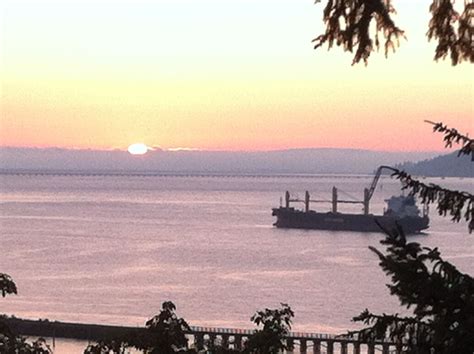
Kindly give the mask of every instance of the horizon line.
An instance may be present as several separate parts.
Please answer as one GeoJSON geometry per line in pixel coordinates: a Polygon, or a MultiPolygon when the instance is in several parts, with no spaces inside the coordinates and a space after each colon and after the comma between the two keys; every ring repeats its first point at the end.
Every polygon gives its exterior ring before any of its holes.
{"type": "MultiPolygon", "coordinates": [[[[371,152],[394,153],[440,153],[444,152],[449,153],[459,149],[453,148],[444,148],[437,150],[392,150],[374,149],[351,147],[293,147],[270,149],[252,149],[246,150],[240,149],[236,150],[230,149],[207,149],[183,147],[172,147],[166,148],[158,146],[149,146],[149,152],[146,154],[151,154],[154,152],[192,152],[215,153],[265,153],[291,151],[316,150],[341,150],[362,151],[371,152]]],[[[52,150],[102,152],[119,152],[128,153],[127,148],[120,148],[116,147],[107,149],[103,148],[68,147],[52,146],[43,147],[41,146],[4,146],[0,145],[0,150],[8,149],[29,150],[52,150]]]]}

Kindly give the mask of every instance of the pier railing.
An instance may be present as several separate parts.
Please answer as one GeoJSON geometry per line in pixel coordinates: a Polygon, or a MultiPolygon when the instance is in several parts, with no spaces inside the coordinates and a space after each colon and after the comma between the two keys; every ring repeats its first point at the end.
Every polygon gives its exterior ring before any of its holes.
{"type": "MultiPolygon", "coordinates": [[[[40,336],[52,338],[54,343],[56,339],[63,338],[82,340],[89,342],[115,338],[132,333],[139,333],[147,329],[140,327],[128,327],[73,323],[42,320],[27,320],[12,318],[4,319],[12,330],[16,333],[27,336],[36,337],[40,336]]],[[[361,342],[355,338],[316,333],[292,332],[286,339],[295,348],[289,353],[336,354],[359,354],[363,353],[372,354],[383,354],[402,353],[402,348],[392,343],[383,341],[368,343],[361,342]]],[[[229,349],[243,349],[246,341],[254,332],[253,330],[191,326],[191,330],[186,334],[190,342],[195,348],[205,348],[211,346],[218,346],[229,349]]]]}
{"type": "MultiPolygon", "coordinates": [[[[294,349],[289,353],[338,354],[359,354],[364,353],[371,354],[380,353],[384,354],[395,353],[401,353],[403,349],[388,341],[379,341],[371,343],[365,343],[360,341],[355,338],[318,333],[296,332],[291,332],[287,338],[287,342],[293,345],[294,349]]],[[[201,327],[192,326],[189,334],[193,337],[192,342],[199,348],[203,347],[206,343],[210,343],[232,349],[242,349],[246,340],[256,331],[252,330],[235,329],[225,328],[201,327]]]]}

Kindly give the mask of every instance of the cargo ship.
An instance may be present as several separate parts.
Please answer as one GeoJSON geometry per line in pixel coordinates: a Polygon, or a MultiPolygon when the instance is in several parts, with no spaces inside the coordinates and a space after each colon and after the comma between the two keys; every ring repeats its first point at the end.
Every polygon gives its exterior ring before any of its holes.
{"type": "Polygon", "coordinates": [[[382,228],[386,230],[391,230],[400,226],[406,234],[419,233],[429,227],[428,207],[424,206],[422,211],[417,207],[414,196],[393,196],[387,200],[387,206],[382,215],[374,215],[369,212],[369,204],[383,169],[393,169],[388,166],[380,166],[377,171],[370,187],[364,190],[364,197],[362,201],[352,200],[338,200],[338,188],[332,187],[332,209],[327,212],[317,212],[310,209],[310,203],[327,203],[327,201],[319,200],[312,200],[308,191],[306,191],[304,200],[291,197],[289,192],[285,192],[285,203],[278,208],[273,208],[273,214],[277,219],[273,226],[281,228],[314,229],[340,231],[377,232],[383,232],[382,228]],[[340,203],[363,204],[363,214],[342,213],[337,210],[340,203]],[[304,210],[299,210],[290,205],[295,202],[304,203],[304,210]]]}

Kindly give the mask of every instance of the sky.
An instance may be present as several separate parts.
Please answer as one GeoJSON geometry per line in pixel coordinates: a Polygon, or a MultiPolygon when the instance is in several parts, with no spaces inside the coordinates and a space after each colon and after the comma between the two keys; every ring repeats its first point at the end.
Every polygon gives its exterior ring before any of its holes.
{"type": "Polygon", "coordinates": [[[462,131],[473,133],[474,74],[472,64],[463,64],[453,68],[449,62],[433,62],[435,43],[427,43],[426,35],[429,18],[429,1],[393,0],[398,12],[396,23],[406,31],[407,40],[402,40],[400,48],[386,59],[383,52],[372,54],[368,65],[351,66],[352,55],[341,50],[313,49],[312,39],[323,32],[322,13],[325,1],[315,5],[313,0],[56,0],[3,0],[1,4],[1,95],[0,146],[21,147],[55,147],[81,149],[126,149],[130,144],[139,142],[166,149],[188,148],[210,150],[272,150],[293,148],[332,147],[393,151],[439,151],[443,150],[442,135],[431,133],[431,126],[423,120],[441,121],[462,131]]]}

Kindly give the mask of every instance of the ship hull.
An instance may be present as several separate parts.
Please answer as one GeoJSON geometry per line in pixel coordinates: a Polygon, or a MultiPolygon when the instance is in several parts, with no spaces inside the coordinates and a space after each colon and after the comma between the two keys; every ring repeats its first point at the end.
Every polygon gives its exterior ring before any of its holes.
{"type": "Polygon", "coordinates": [[[419,233],[423,230],[428,228],[429,220],[428,216],[420,217],[406,217],[400,218],[383,215],[366,215],[354,214],[334,213],[330,212],[326,213],[321,213],[313,211],[304,212],[293,208],[287,208],[282,207],[278,208],[274,208],[272,215],[278,217],[274,225],[279,228],[316,229],[322,230],[345,231],[372,232],[383,232],[380,226],[387,230],[395,229],[398,225],[402,227],[403,231],[407,234],[419,233]]]}

